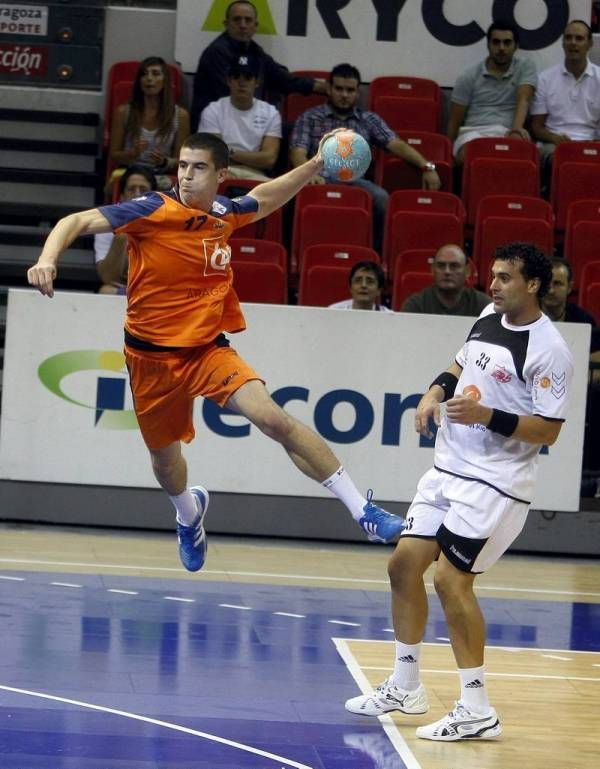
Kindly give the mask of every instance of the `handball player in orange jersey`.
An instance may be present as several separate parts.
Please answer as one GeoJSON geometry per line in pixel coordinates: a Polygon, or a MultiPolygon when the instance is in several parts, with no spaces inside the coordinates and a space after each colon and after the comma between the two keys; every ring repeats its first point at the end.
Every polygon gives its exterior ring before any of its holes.
{"type": "Polygon", "coordinates": [[[229,155],[227,144],[214,135],[197,132],[184,141],[179,155],[178,182],[170,192],[152,192],[131,201],[87,210],[63,217],[49,234],[37,263],[28,270],[28,281],[44,295],[53,296],[59,256],[78,236],[112,231],[127,234],[129,246],[128,301],[125,323],[125,353],[136,414],[158,484],[167,492],[175,508],[181,561],[188,570],[197,571],[204,563],[207,548],[204,521],[210,495],[201,485],[188,488],[187,467],[180,445],[193,439],[192,406],[196,396],[203,396],[246,417],[264,433],[281,444],[297,467],[307,476],[324,485],[343,502],[371,541],[388,542],[400,535],[405,521],[379,508],[360,493],[329,447],[315,432],[280,408],[271,398],[259,374],[246,364],[231,346],[223,333],[243,331],[246,325],[233,284],[228,238],[235,229],[267,216],[292,198],[301,188],[322,171],[321,146],[314,157],[280,177],[254,187],[247,195],[232,200],[216,195],[219,184],[226,178],[229,155]]]}

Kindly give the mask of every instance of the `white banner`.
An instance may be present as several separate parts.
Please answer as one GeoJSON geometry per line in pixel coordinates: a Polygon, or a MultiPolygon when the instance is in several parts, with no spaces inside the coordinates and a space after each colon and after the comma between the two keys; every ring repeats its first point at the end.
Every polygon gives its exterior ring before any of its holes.
{"type": "MultiPolygon", "coordinates": [[[[403,74],[435,79],[442,87],[452,87],[458,74],[468,66],[487,55],[485,32],[493,19],[513,20],[520,28],[522,56],[533,56],[539,71],[562,60],[561,34],[569,19],[582,19],[589,23],[591,16],[591,0],[518,0],[514,3],[495,0],[421,0],[344,0],[252,0],[258,11],[259,27],[255,41],[289,70],[313,69],[330,70],[338,63],[349,62],[358,67],[365,83],[377,76],[403,74]]],[[[222,32],[226,8],[231,0],[178,0],[175,55],[185,72],[195,72],[201,51],[222,32]]]]}
{"type": "MultiPolygon", "coordinates": [[[[271,393],[287,410],[318,431],[333,448],[362,490],[373,487],[379,500],[410,501],[420,475],[433,464],[433,448],[413,431],[414,409],[426,385],[453,360],[474,320],[467,318],[372,313],[267,305],[244,305],[249,330],[231,337],[232,343],[266,380],[271,393]]],[[[9,290],[0,435],[0,478],[18,480],[139,487],[156,486],[133,413],[122,349],[123,297],[58,292],[51,301],[30,290],[9,290]]],[[[222,414],[212,403],[198,399],[195,411],[196,440],[185,448],[192,483],[202,483],[213,491],[328,497],[328,491],[299,474],[282,449],[239,416],[222,414]]],[[[562,323],[561,328],[576,361],[570,413],[557,444],[541,459],[540,478],[533,506],[546,510],[578,510],[589,346],[589,326],[562,323]]]]}
{"type": "Polygon", "coordinates": [[[36,36],[47,36],[48,14],[48,7],[40,5],[23,5],[0,3],[0,35],[13,35],[21,37],[33,35],[36,36]]]}

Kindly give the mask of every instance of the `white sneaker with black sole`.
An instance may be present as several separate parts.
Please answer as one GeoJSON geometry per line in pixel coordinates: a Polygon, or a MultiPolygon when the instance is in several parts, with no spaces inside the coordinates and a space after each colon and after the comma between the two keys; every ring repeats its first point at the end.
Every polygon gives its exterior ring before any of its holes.
{"type": "Polygon", "coordinates": [[[346,710],[360,715],[371,716],[379,716],[385,713],[396,710],[406,714],[424,714],[429,710],[426,691],[421,683],[417,689],[411,691],[403,689],[392,683],[389,677],[371,693],[355,697],[346,701],[345,706],[346,710]]]}
{"type": "Polygon", "coordinates": [[[420,738],[438,741],[455,741],[467,739],[494,739],[501,734],[502,728],[495,710],[492,708],[488,714],[477,714],[468,710],[461,702],[455,702],[455,708],[440,720],[429,725],[418,727],[415,735],[420,738]]]}

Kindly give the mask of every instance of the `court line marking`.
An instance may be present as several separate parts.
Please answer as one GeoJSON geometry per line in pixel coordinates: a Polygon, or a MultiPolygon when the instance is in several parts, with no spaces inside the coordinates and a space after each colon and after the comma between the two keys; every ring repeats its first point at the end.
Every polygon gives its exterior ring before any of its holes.
{"type": "MultiPolygon", "coordinates": [[[[204,569],[202,574],[233,576],[257,577],[311,581],[320,581],[353,584],[368,584],[389,585],[389,581],[382,579],[342,577],[336,576],[321,576],[264,572],[204,569]]],[[[0,563],[13,564],[80,567],[99,569],[112,569],[174,573],[182,575],[182,567],[165,567],[124,564],[110,564],[90,562],[53,561],[47,560],[6,558],[0,556],[0,563]]],[[[586,596],[600,598],[600,592],[502,586],[484,585],[476,586],[477,591],[528,593],[544,595],[575,596],[586,596]]],[[[427,581],[426,587],[433,588],[433,584],[427,581]]]]}
{"type": "MultiPolygon", "coordinates": [[[[485,669],[485,677],[513,678],[549,680],[575,681],[586,682],[600,682],[600,677],[587,677],[563,675],[524,674],[491,672],[485,669]]],[[[420,668],[420,672],[424,673],[447,674],[457,676],[457,669],[452,670],[424,668],[420,668]]],[[[390,672],[390,667],[366,666],[362,666],[362,670],[390,672]]],[[[355,639],[346,639],[352,641],[355,639]]]]}
{"type": "MultiPolygon", "coordinates": [[[[547,652],[556,653],[579,654],[588,654],[599,655],[600,651],[590,650],[557,649],[551,648],[527,647],[510,647],[490,645],[486,645],[485,648],[486,653],[492,650],[498,650],[512,652],[547,652]]],[[[352,643],[360,643],[385,644],[389,645],[395,642],[383,639],[375,639],[353,638],[346,640],[352,643]]],[[[448,647],[448,644],[425,641],[421,643],[425,646],[448,647]]]]}
{"type": "MultiPolygon", "coordinates": [[[[413,753],[408,746],[391,717],[387,713],[377,717],[382,726],[384,731],[404,763],[407,769],[423,769],[413,753]]],[[[363,693],[369,693],[374,689],[364,674],[363,670],[350,650],[347,639],[335,638],[331,639],[348,670],[363,693]]]]}
{"type": "Polygon", "coordinates": [[[85,702],[34,691],[22,689],[0,684],[0,690],[72,705],[135,720],[209,740],[215,742],[263,757],[297,769],[315,769],[313,767],[234,741],[204,732],[168,722],[129,712],[85,702]]]}

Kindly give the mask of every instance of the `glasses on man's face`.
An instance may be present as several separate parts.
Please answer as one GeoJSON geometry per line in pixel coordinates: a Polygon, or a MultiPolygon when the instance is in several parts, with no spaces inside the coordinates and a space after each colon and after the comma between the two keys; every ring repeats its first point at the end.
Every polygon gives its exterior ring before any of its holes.
{"type": "Polygon", "coordinates": [[[446,271],[448,270],[452,272],[458,271],[464,268],[463,264],[459,262],[446,262],[434,261],[433,264],[434,268],[440,271],[446,271]]]}

